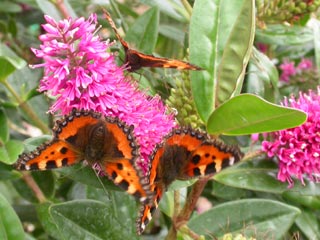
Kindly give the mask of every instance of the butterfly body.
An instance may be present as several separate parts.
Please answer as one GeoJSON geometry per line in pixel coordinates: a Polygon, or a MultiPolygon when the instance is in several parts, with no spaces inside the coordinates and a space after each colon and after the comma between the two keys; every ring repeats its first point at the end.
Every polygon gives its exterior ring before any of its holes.
{"type": "Polygon", "coordinates": [[[137,159],[140,157],[140,148],[133,134],[133,126],[128,126],[117,118],[109,117],[104,117],[100,114],[92,111],[80,111],[74,110],[71,114],[66,116],[62,119],[57,121],[53,129],[53,139],[49,142],[42,145],[30,153],[25,153],[20,156],[14,167],[19,170],[44,170],[67,166],[86,160],[91,165],[98,164],[103,172],[117,185],[143,202],[150,197],[149,188],[144,175],[136,164],[137,159]]]}
{"type": "Polygon", "coordinates": [[[212,139],[206,134],[199,131],[188,128],[174,129],[171,134],[167,136],[165,140],[162,144],[158,145],[153,154],[150,158],[151,162],[151,166],[149,180],[151,190],[154,194],[153,200],[151,204],[145,204],[141,207],[139,216],[137,220],[137,231],[139,234],[144,231],[145,227],[150,221],[154,212],[158,207],[159,202],[170,184],[175,180],[187,180],[197,177],[208,176],[220,171],[223,168],[231,165],[240,160],[242,154],[238,148],[233,146],[229,146],[221,142],[212,139]]]}

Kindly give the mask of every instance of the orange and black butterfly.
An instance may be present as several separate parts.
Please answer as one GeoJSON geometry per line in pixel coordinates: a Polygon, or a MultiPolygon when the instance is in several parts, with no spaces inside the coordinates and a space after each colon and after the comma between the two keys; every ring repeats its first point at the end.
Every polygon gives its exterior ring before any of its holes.
{"type": "Polygon", "coordinates": [[[143,67],[169,68],[175,68],[181,70],[203,70],[197,66],[184,61],[177,60],[173,59],[162,58],[151,55],[145,54],[138,51],[130,48],[127,42],[122,38],[118,32],[116,27],[109,13],[105,9],[104,11],[105,16],[115,33],[117,37],[124,49],[125,55],[125,63],[128,68],[127,70],[131,72],[135,71],[143,67]]]}
{"type": "Polygon", "coordinates": [[[151,163],[149,179],[150,189],[153,194],[153,198],[150,204],[146,202],[142,205],[137,221],[137,233],[141,234],[144,230],[146,226],[150,221],[154,212],[158,207],[159,202],[170,184],[176,179],[185,180],[203,176],[211,175],[222,170],[222,169],[232,165],[240,160],[242,156],[242,154],[238,147],[226,145],[220,141],[211,139],[208,135],[202,132],[188,128],[181,128],[179,129],[175,129],[167,136],[163,142],[156,147],[150,158],[151,163]]]}
{"type": "Polygon", "coordinates": [[[150,196],[149,187],[148,183],[140,169],[136,164],[136,160],[140,157],[140,148],[133,133],[133,126],[128,126],[117,118],[111,117],[104,117],[99,113],[91,111],[79,110],[73,110],[72,113],[56,121],[53,131],[53,139],[49,142],[42,144],[34,151],[20,155],[14,166],[19,170],[44,170],[69,166],[85,160],[90,165],[98,164],[100,169],[117,185],[138,199],[142,202],[146,201],[150,196]]]}

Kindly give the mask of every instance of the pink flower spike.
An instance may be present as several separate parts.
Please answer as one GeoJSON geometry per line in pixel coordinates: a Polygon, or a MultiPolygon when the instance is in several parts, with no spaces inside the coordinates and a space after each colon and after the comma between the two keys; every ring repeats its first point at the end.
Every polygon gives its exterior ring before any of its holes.
{"type": "Polygon", "coordinates": [[[39,49],[31,49],[36,56],[43,58],[44,63],[33,67],[44,67],[44,75],[40,83],[39,89],[56,98],[56,100],[50,108],[50,113],[59,112],[63,114],[67,114],[74,108],[98,111],[105,115],[117,117],[128,124],[134,126],[134,133],[140,146],[141,157],[137,162],[144,172],[148,172],[149,157],[157,143],[161,142],[163,137],[170,132],[172,128],[176,125],[173,115],[166,112],[169,112],[159,97],[153,97],[147,96],[145,92],[139,90],[137,84],[126,78],[123,68],[117,66],[113,56],[108,50],[111,43],[102,41],[98,36],[94,35],[97,28],[97,16],[93,13],[88,20],[81,18],[73,20],[71,18],[57,22],[49,16],[45,16],[47,23],[42,26],[46,32],[40,38],[41,44],[39,49]]]}
{"type": "Polygon", "coordinates": [[[301,70],[305,70],[312,69],[313,67],[313,62],[309,59],[307,59],[303,58],[299,64],[298,63],[297,69],[301,70]]]}
{"type": "Polygon", "coordinates": [[[308,177],[312,181],[319,182],[320,162],[320,134],[319,136],[320,128],[320,87],[318,87],[317,92],[310,90],[308,94],[304,93],[300,93],[298,100],[292,97],[284,101],[283,105],[304,111],[307,115],[307,121],[303,124],[297,127],[279,131],[273,133],[273,141],[264,141],[262,144],[262,150],[267,153],[268,157],[277,157],[279,161],[278,179],[283,182],[287,181],[290,187],[294,186],[293,178],[298,178],[304,185],[304,177],[308,177]]]}
{"type": "Polygon", "coordinates": [[[290,62],[286,61],[279,66],[279,67],[282,71],[282,72],[280,76],[280,80],[284,81],[285,82],[289,82],[290,76],[294,75],[296,74],[296,70],[294,64],[294,62],[290,62]]]}

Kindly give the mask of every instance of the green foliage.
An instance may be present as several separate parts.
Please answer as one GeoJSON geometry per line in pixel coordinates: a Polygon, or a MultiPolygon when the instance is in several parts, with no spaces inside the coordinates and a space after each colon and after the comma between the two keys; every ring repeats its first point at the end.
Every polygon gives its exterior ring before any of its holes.
{"type": "MultiPolygon", "coordinates": [[[[214,206],[204,213],[191,212],[190,220],[179,229],[177,239],[189,239],[195,235],[204,239],[221,239],[228,234],[235,236],[240,233],[250,239],[289,239],[296,231],[304,239],[320,239],[320,233],[320,189],[319,185],[304,178],[305,186],[296,181],[294,187],[288,189],[288,184],[277,181],[278,162],[261,155],[261,141],[252,142],[248,134],[270,132],[298,126],[306,120],[306,113],[279,105],[285,95],[281,88],[279,64],[288,58],[296,62],[305,57],[313,58],[320,67],[319,19],[311,19],[308,25],[303,24],[292,26],[277,23],[261,28],[256,27],[256,9],[254,0],[214,0],[176,1],[172,0],[124,1],[112,0],[102,6],[112,13],[120,33],[131,47],[144,53],[184,60],[199,66],[204,70],[182,73],[178,70],[158,69],[143,69],[131,74],[139,86],[153,95],[158,94],[166,101],[177,102],[182,106],[177,118],[184,118],[186,124],[207,129],[208,133],[221,137],[228,142],[240,145],[247,156],[244,161],[213,176],[206,186],[202,195],[214,206]],[[253,41],[269,45],[269,52],[263,53],[253,46],[253,41]],[[187,84],[176,83],[182,78],[187,84]],[[180,94],[171,94],[178,90],[180,94]]],[[[149,239],[145,235],[137,237],[135,228],[139,207],[133,198],[114,185],[112,181],[100,176],[92,169],[80,164],[50,171],[26,173],[18,172],[11,166],[24,150],[28,152],[51,138],[48,131],[55,117],[47,115],[48,107],[53,100],[36,90],[43,73],[37,69],[28,69],[27,64],[35,65],[39,62],[30,51],[31,46],[37,48],[44,13],[57,20],[65,18],[66,14],[72,17],[82,16],[87,18],[90,12],[97,12],[99,24],[114,36],[111,28],[102,17],[102,11],[95,1],[34,1],[20,0],[15,2],[5,1],[0,4],[0,136],[0,239],[149,239]]],[[[196,180],[175,181],[169,188],[160,203],[160,212],[154,216],[155,221],[150,224],[146,231],[161,240],[176,220],[176,215],[185,203],[191,203],[188,194],[196,180]]],[[[124,57],[120,53],[119,62],[124,57]]]]}

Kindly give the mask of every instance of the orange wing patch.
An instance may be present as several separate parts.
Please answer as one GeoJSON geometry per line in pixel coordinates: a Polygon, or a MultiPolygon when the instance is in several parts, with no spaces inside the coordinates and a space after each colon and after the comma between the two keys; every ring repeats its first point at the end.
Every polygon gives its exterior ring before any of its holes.
{"type": "Polygon", "coordinates": [[[104,9],[103,10],[106,18],[114,31],[116,36],[120,42],[124,49],[125,53],[125,63],[128,67],[128,71],[132,72],[137,70],[143,67],[147,67],[170,68],[175,68],[181,70],[203,70],[197,66],[187,62],[173,59],[161,58],[139,52],[139,51],[129,48],[128,43],[122,38],[118,32],[116,27],[109,13],[104,9]]]}

